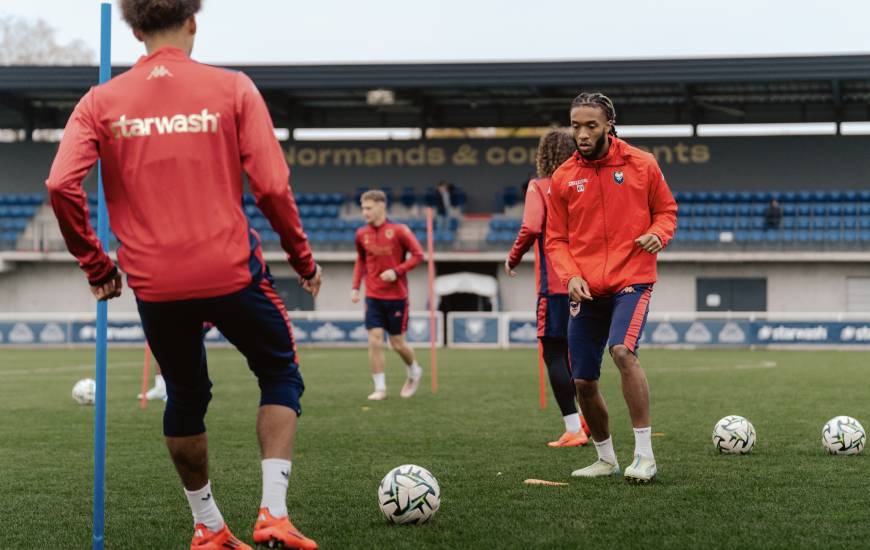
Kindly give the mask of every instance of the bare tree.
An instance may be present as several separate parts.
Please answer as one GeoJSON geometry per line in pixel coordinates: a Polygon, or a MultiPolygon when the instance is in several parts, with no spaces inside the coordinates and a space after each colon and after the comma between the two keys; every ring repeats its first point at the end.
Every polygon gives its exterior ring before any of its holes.
{"type": "Polygon", "coordinates": [[[67,44],[58,44],[55,30],[42,19],[28,20],[10,16],[0,17],[0,65],[92,65],[94,61],[94,52],[81,40],[75,40],[67,44]]]}

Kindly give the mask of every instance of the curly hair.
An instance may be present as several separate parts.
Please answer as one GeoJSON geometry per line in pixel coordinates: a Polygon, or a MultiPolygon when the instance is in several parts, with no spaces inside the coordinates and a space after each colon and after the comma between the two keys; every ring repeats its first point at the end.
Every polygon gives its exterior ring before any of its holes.
{"type": "Polygon", "coordinates": [[[615,107],[611,99],[602,93],[596,92],[592,93],[581,93],[575,97],[571,104],[571,109],[584,106],[592,106],[602,109],[608,121],[611,125],[610,135],[616,137],[617,135],[615,127],[616,117],[615,107]]]}
{"type": "Polygon", "coordinates": [[[566,132],[559,129],[555,129],[549,131],[540,138],[536,156],[536,164],[537,176],[540,178],[550,177],[562,163],[564,163],[573,153],[575,149],[575,144],[571,136],[566,132]]]}
{"type": "Polygon", "coordinates": [[[201,7],[202,0],[120,0],[120,7],[123,18],[132,28],[146,34],[151,34],[162,31],[178,28],[189,18],[198,12],[201,7]]]}

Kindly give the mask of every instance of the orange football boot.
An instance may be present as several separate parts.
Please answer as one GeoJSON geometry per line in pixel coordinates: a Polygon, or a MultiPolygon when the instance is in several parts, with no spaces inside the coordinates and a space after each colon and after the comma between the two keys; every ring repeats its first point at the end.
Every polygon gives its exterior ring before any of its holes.
{"type": "Polygon", "coordinates": [[[318,548],[317,543],[301,534],[293,525],[287,516],[276,518],[272,516],[267,508],[263,507],[259,509],[258,518],[254,527],[253,539],[256,544],[266,546],[270,548],[306,550],[314,550],[318,548]]]}
{"type": "Polygon", "coordinates": [[[578,432],[566,432],[556,441],[549,442],[546,444],[550,447],[571,447],[584,446],[589,443],[589,439],[585,432],[581,430],[578,432]]]}
{"type": "Polygon", "coordinates": [[[191,550],[253,550],[253,548],[237,539],[229,530],[226,523],[221,530],[217,532],[209,531],[205,525],[198,523],[195,527],[195,532],[191,542],[191,550]]]}

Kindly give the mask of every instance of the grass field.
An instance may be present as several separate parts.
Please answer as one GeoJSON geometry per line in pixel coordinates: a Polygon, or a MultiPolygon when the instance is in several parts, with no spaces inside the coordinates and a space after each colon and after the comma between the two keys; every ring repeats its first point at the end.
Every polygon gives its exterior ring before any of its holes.
{"type": "MultiPolygon", "coordinates": [[[[364,400],[371,387],[364,350],[301,350],[307,388],[289,492],[289,509],[296,525],[326,549],[349,548],[748,548],[861,547],[870,511],[867,456],[830,457],[820,447],[820,429],[827,419],[844,413],[870,424],[870,358],[863,352],[645,351],[642,356],[652,389],[654,443],[660,476],[651,486],[629,486],[620,479],[572,481],[570,471],[594,461],[595,449],[549,449],[544,443],[562,432],[561,419],[552,398],[546,411],[536,409],[536,358],[533,351],[445,351],[440,354],[440,394],[425,391],[408,402],[397,397],[404,373],[393,356],[387,373],[391,399],[374,405],[364,400]],[[384,473],[403,462],[429,467],[441,483],[442,509],[433,523],[419,527],[388,526],[376,505],[376,488],[384,473]],[[754,452],[747,456],[717,456],[709,439],[714,422],[728,414],[743,414],[753,422],[759,435],[754,452]],[[529,487],[521,483],[528,477],[570,482],[569,487],[529,487]]],[[[69,395],[75,380],[92,375],[90,350],[1,350],[0,355],[0,548],[90,548],[93,408],[74,405],[69,395]]],[[[141,382],[141,350],[111,350],[109,373],[107,497],[107,549],[186,549],[192,532],[189,509],[162,443],[160,404],[141,412],[134,397],[141,382]]],[[[215,385],[209,417],[213,485],[217,502],[234,532],[248,543],[260,492],[259,462],[253,427],[258,393],[254,379],[236,351],[210,350],[209,363],[215,385]]],[[[608,362],[601,382],[609,403],[615,447],[623,467],[631,460],[633,438],[614,367],[608,362]]]]}

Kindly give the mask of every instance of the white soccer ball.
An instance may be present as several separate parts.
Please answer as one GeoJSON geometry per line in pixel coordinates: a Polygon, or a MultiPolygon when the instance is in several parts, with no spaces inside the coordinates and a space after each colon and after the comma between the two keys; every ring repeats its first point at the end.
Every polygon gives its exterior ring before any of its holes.
{"type": "Polygon", "coordinates": [[[756,433],[753,425],[745,417],[734,415],[730,415],[725,417],[718,421],[714,427],[712,435],[712,440],[715,447],[720,453],[729,454],[748,454],[752,449],[756,440],[756,433]]]}
{"type": "Polygon", "coordinates": [[[95,401],[96,384],[94,380],[89,378],[86,378],[78,381],[74,386],[72,392],[72,397],[75,402],[82,405],[93,405],[95,401]]]}
{"type": "Polygon", "coordinates": [[[852,455],[859,454],[864,448],[866,436],[863,426],[854,418],[847,416],[838,416],[828,421],[824,426],[822,430],[822,443],[828,453],[836,455],[852,455]]]}
{"type": "Polygon", "coordinates": [[[407,464],[393,469],[384,477],[379,487],[378,494],[379,507],[389,521],[395,524],[423,524],[433,517],[440,507],[440,487],[434,476],[426,469],[416,465],[407,464]]]}

